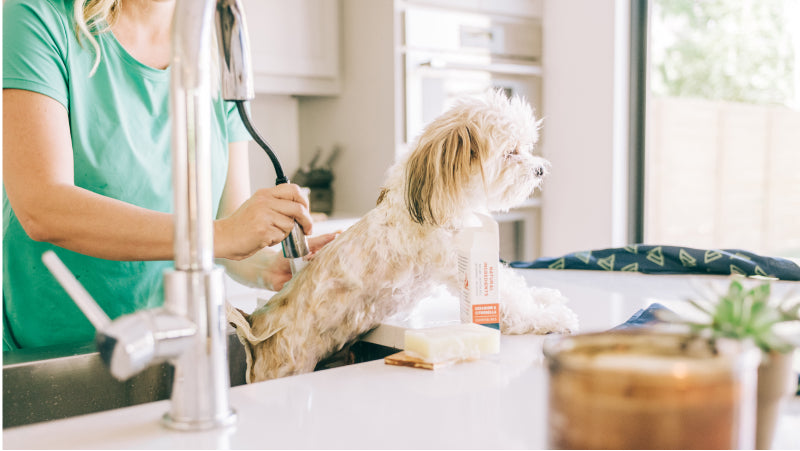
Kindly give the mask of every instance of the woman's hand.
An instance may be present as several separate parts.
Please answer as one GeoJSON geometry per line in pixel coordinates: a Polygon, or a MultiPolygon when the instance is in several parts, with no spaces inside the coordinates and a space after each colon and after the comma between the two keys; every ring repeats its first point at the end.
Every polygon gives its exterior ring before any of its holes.
{"type": "Polygon", "coordinates": [[[296,222],[301,226],[305,234],[310,234],[312,230],[312,222],[308,209],[308,202],[297,185],[291,184],[282,184],[274,187],[259,190],[230,215],[215,221],[215,256],[234,260],[241,260],[251,256],[263,248],[279,243],[288,235],[296,222]]]}
{"type": "MultiPolygon", "coordinates": [[[[251,287],[264,288],[278,292],[292,277],[289,261],[279,253],[267,248],[246,259],[239,261],[223,260],[228,274],[238,282],[251,287]]],[[[313,259],[317,252],[338,236],[340,232],[336,232],[308,238],[310,253],[304,258],[308,260],[313,259]]]]}
{"type": "MultiPolygon", "coordinates": [[[[219,208],[218,218],[215,222],[215,254],[233,279],[247,286],[279,291],[292,275],[288,259],[268,247],[282,241],[292,229],[296,220],[308,236],[311,232],[312,221],[308,211],[308,201],[298,186],[293,184],[282,184],[272,188],[263,189],[250,196],[250,187],[247,142],[234,142],[229,145],[229,160],[228,173],[219,208]]],[[[309,260],[320,249],[335,238],[339,232],[309,238],[309,260]]]]}
{"type": "MultiPolygon", "coordinates": [[[[260,275],[266,288],[276,291],[280,291],[285,283],[289,281],[292,277],[290,263],[288,259],[279,254],[278,257],[272,260],[270,265],[266,266],[260,275]]],[[[308,244],[310,253],[303,258],[308,261],[312,259],[319,250],[335,238],[339,232],[308,238],[308,244]]]]}

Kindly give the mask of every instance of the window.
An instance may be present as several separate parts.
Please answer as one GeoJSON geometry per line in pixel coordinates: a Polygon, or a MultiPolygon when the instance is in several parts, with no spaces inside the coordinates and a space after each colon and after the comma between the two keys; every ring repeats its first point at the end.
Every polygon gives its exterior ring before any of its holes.
{"type": "Polygon", "coordinates": [[[648,69],[645,129],[643,223],[644,242],[706,248],[741,249],[772,256],[800,257],[800,0],[650,0],[649,7],[648,69]]]}

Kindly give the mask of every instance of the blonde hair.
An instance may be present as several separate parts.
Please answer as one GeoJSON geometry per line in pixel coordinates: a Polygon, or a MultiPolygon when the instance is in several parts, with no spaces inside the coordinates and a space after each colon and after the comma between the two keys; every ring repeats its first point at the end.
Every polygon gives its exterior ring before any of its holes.
{"type": "MultiPolygon", "coordinates": [[[[95,59],[89,76],[93,76],[99,66],[101,56],[101,50],[95,35],[108,32],[118,19],[119,13],[119,4],[121,0],[74,0],[73,17],[76,24],[75,34],[80,44],[82,34],[88,41],[95,53],[95,59]]],[[[209,54],[211,68],[210,79],[211,92],[214,97],[218,96],[220,91],[219,57],[217,49],[218,44],[216,33],[212,32],[210,37],[209,54]]]]}
{"type": "Polygon", "coordinates": [[[93,75],[98,68],[101,56],[101,50],[95,35],[101,33],[109,31],[111,26],[116,22],[119,10],[118,5],[120,0],[74,0],[73,15],[76,27],[75,31],[76,37],[80,43],[82,34],[85,37],[95,52],[95,56],[94,63],[90,72],[90,76],[93,75]]]}

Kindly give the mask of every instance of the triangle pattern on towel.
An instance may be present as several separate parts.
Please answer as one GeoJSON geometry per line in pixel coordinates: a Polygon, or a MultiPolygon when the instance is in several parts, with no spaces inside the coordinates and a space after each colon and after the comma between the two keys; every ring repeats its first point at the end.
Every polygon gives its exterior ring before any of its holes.
{"type": "Polygon", "coordinates": [[[695,258],[684,249],[681,248],[679,252],[679,258],[681,262],[684,267],[695,267],[697,264],[697,259],[695,258]]]}
{"type": "Polygon", "coordinates": [[[707,250],[704,255],[704,263],[708,264],[709,263],[719,259],[723,257],[723,255],[719,252],[712,250],[707,250]]]}
{"type": "Polygon", "coordinates": [[[608,271],[613,271],[614,269],[614,265],[616,254],[613,254],[608,257],[600,259],[598,259],[598,265],[602,268],[608,271]]]}
{"type": "Polygon", "coordinates": [[[577,252],[573,255],[584,263],[588,265],[591,259],[592,253],[591,251],[584,251],[582,252],[577,252]]]}
{"type": "Polygon", "coordinates": [[[646,259],[660,266],[664,266],[665,261],[661,245],[648,251],[646,259]]]}

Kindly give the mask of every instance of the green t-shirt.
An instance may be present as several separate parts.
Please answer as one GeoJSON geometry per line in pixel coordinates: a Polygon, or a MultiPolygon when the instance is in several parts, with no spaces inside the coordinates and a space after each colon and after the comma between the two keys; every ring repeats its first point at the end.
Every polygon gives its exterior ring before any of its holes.
{"type": "MultiPolygon", "coordinates": [[[[82,47],[75,36],[71,0],[6,0],[3,6],[3,87],[33,91],[49,96],[67,109],[73,149],[75,185],[106,196],[159,212],[173,212],[171,144],[171,122],[169,118],[170,69],[158,70],[138,62],[120,44],[110,31],[97,35],[102,57],[96,73],[89,77],[95,54],[88,42],[82,47]]],[[[26,234],[10,206],[3,190],[3,349],[91,341],[95,330],[43,264],[40,256],[52,248],[111,318],[163,303],[162,271],[173,264],[168,261],[111,261],[78,254],[48,243],[32,241],[26,234]]],[[[213,203],[216,215],[228,168],[228,143],[250,139],[236,112],[235,105],[217,98],[208,100],[212,105],[211,138],[213,203]]]]}

